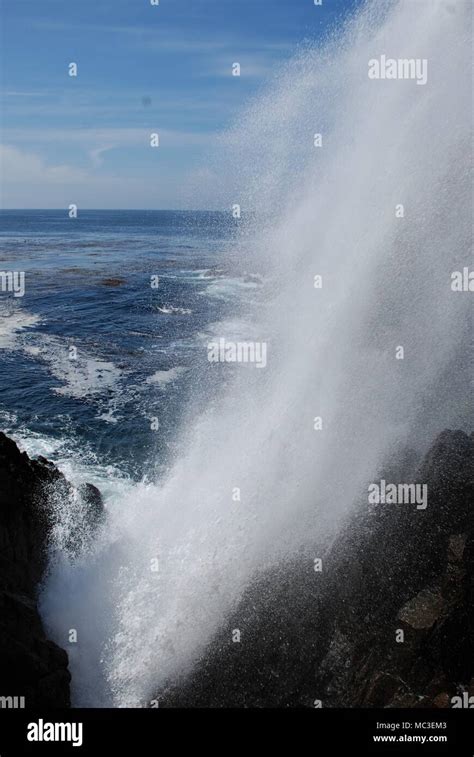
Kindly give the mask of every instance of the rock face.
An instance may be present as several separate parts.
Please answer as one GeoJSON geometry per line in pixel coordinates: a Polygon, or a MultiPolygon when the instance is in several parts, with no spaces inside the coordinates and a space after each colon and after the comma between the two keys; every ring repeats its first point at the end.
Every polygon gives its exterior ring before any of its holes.
{"type": "Polygon", "coordinates": [[[313,707],[319,699],[323,707],[452,707],[452,697],[468,692],[474,696],[474,557],[472,487],[473,439],[462,432],[444,431],[418,466],[409,457],[382,477],[391,482],[422,482],[428,485],[428,506],[424,511],[411,504],[369,505],[367,498],[362,499],[329,551],[320,544],[310,553],[255,582],[190,675],[157,695],[161,706],[313,707]],[[323,556],[322,572],[314,572],[313,558],[323,556]],[[241,631],[241,643],[232,643],[232,629],[241,631]]]}
{"type": "MultiPolygon", "coordinates": [[[[70,497],[72,488],[60,472],[44,458],[33,461],[24,453],[20,453],[15,443],[0,432],[0,697],[23,696],[27,707],[65,707],[70,705],[68,659],[67,653],[47,638],[37,609],[37,594],[46,566],[48,537],[53,524],[53,519],[48,503],[48,495],[54,491],[60,497],[70,497]]],[[[97,489],[89,485],[84,495],[90,499],[93,516],[97,519],[102,503],[97,489]]]]}

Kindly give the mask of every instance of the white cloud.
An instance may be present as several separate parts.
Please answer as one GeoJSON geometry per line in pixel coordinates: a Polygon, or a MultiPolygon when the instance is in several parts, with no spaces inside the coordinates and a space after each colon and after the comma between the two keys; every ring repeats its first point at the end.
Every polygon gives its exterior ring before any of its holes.
{"type": "Polygon", "coordinates": [[[111,149],[110,145],[102,149],[92,148],[97,166],[88,169],[76,167],[65,163],[53,165],[37,154],[11,145],[2,145],[0,149],[0,163],[2,175],[1,190],[1,203],[4,208],[66,208],[73,202],[80,208],[117,209],[204,208],[219,207],[218,178],[206,170],[202,172],[186,167],[167,174],[158,167],[153,176],[143,177],[124,175],[100,174],[100,157],[104,149],[111,149]]]}
{"type": "Polygon", "coordinates": [[[2,169],[2,178],[3,184],[43,183],[48,184],[80,183],[90,180],[87,171],[64,164],[56,165],[47,165],[41,157],[33,153],[23,151],[13,146],[7,145],[0,145],[0,162],[2,169]]]}
{"type": "Polygon", "coordinates": [[[71,202],[88,208],[91,195],[95,195],[100,204],[100,196],[104,199],[110,196],[117,181],[113,178],[97,176],[86,169],[62,163],[50,164],[39,155],[33,152],[23,150],[11,145],[0,145],[0,164],[2,176],[1,191],[3,207],[18,208],[26,207],[39,208],[50,208],[68,207],[71,202]]]}

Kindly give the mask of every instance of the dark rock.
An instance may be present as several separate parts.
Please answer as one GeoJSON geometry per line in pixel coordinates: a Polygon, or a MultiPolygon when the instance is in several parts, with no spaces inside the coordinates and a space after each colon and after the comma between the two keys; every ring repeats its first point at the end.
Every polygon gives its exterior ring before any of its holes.
{"type": "MultiPolygon", "coordinates": [[[[54,515],[48,504],[50,495],[64,499],[72,496],[74,490],[59,471],[46,459],[30,460],[26,453],[21,453],[14,442],[0,432],[0,697],[24,696],[26,707],[64,707],[70,705],[68,659],[67,653],[53,642],[47,639],[37,607],[37,594],[47,566],[49,536],[54,523],[54,515]]],[[[98,521],[102,511],[100,492],[90,485],[86,485],[85,495],[92,514],[92,520],[98,521]]]]}
{"type": "Polygon", "coordinates": [[[88,511],[88,519],[92,531],[96,528],[103,519],[104,513],[104,508],[102,496],[98,488],[88,482],[80,486],[78,490],[79,494],[86,506],[88,511]]]}
{"type": "Polygon", "coordinates": [[[112,277],[108,278],[102,279],[100,283],[104,286],[111,287],[117,287],[122,285],[126,283],[126,280],[122,278],[118,277],[112,277]]]}
{"type": "Polygon", "coordinates": [[[428,508],[419,511],[412,505],[368,505],[367,496],[362,498],[324,558],[324,569],[315,582],[311,556],[322,553],[320,545],[274,573],[257,578],[191,673],[154,695],[162,706],[247,707],[312,707],[318,698],[324,707],[450,707],[451,697],[471,686],[474,673],[474,544],[472,494],[472,463],[473,439],[460,431],[444,431],[418,466],[411,453],[399,458],[383,477],[392,482],[422,482],[428,484],[428,508]],[[229,628],[243,629],[242,643],[233,645],[229,628]],[[397,642],[398,631],[403,631],[404,643],[397,642]]]}

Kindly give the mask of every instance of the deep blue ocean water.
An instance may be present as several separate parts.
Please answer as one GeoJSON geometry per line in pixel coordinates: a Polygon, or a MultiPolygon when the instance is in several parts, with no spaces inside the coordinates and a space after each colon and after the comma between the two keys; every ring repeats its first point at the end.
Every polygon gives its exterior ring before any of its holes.
{"type": "Polygon", "coordinates": [[[222,322],[230,325],[244,299],[253,300],[256,286],[233,253],[237,228],[229,213],[153,211],[79,211],[78,219],[70,219],[67,211],[0,211],[1,271],[25,271],[25,296],[16,298],[12,292],[0,291],[0,428],[14,436],[38,441],[37,450],[55,459],[80,449],[82,455],[103,465],[113,465],[135,478],[158,473],[169,459],[176,439],[176,431],[192,396],[195,409],[209,400],[206,377],[208,367],[206,343],[222,322]],[[151,288],[151,276],[159,276],[159,287],[151,288]]]}

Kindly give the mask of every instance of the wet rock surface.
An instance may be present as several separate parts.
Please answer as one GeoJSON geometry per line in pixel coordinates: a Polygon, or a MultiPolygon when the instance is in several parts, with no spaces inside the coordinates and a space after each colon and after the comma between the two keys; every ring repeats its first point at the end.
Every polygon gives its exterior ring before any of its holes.
{"type": "MultiPolygon", "coordinates": [[[[70,705],[70,678],[67,653],[47,638],[38,610],[38,591],[46,569],[48,539],[55,520],[48,503],[52,492],[57,497],[66,498],[71,496],[72,488],[61,473],[48,461],[43,458],[32,460],[25,453],[21,453],[14,442],[0,432],[0,686],[0,697],[25,697],[25,707],[65,707],[70,705]]],[[[102,511],[102,502],[98,491],[92,486],[85,492],[91,503],[92,520],[99,518],[102,511]]]]}
{"type": "MultiPolygon", "coordinates": [[[[428,484],[428,507],[424,510],[405,504],[369,506],[366,498],[360,501],[323,560],[323,571],[315,573],[310,554],[255,582],[189,675],[156,695],[161,706],[242,707],[314,707],[318,699],[324,707],[451,707],[453,697],[472,688],[474,675],[474,561],[472,483],[473,438],[460,431],[445,431],[438,437],[423,460],[415,465],[412,455],[387,475],[387,480],[428,484]],[[232,629],[241,629],[241,643],[232,642],[232,629]]],[[[322,552],[315,546],[314,557],[322,552]]]]}

